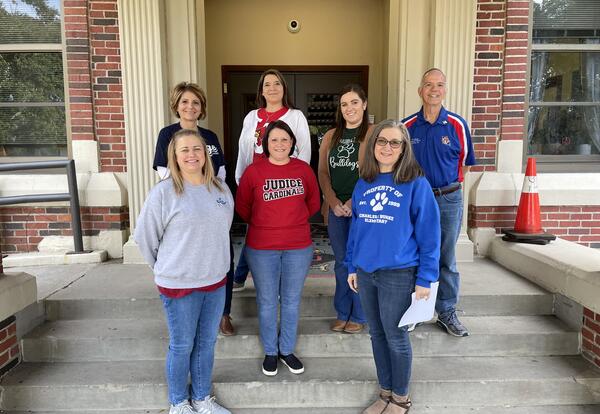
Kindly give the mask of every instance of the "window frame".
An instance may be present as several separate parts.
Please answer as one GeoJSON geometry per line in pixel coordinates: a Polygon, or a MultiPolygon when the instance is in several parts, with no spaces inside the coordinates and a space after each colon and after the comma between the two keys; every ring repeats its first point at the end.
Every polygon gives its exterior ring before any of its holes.
{"type": "MultiPolygon", "coordinates": [[[[64,0],[59,0],[60,13],[60,31],[61,39],[60,43],[24,43],[0,44],[0,53],[61,53],[63,79],[64,103],[52,102],[43,103],[39,102],[0,102],[0,108],[13,107],[64,107],[65,113],[65,122],[67,159],[72,159],[71,128],[68,82],[68,74],[64,18],[64,0]]],[[[58,156],[34,156],[30,155],[22,156],[0,156],[0,162],[5,163],[40,161],[64,159],[66,157],[58,156]]]]}
{"type": "Polygon", "coordinates": [[[528,154],[528,130],[529,110],[530,106],[549,107],[582,106],[599,106],[600,103],[590,102],[538,102],[532,104],[530,100],[532,55],[535,51],[558,52],[596,52],[600,53],[600,43],[596,44],[553,44],[533,43],[533,18],[534,2],[530,2],[528,33],[527,68],[526,73],[526,87],[524,103],[523,150],[522,166],[524,171],[529,157],[536,157],[537,165],[537,169],[541,172],[577,173],[582,172],[600,172],[600,154],[581,155],[577,154],[552,155],[534,154],[528,154]]]}

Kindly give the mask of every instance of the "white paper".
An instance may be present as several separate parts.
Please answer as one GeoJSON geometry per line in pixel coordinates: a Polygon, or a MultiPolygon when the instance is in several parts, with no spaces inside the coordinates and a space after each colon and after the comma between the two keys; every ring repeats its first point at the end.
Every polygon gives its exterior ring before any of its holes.
{"type": "Polygon", "coordinates": [[[430,294],[428,299],[424,299],[416,300],[414,291],[412,294],[412,301],[410,306],[404,314],[399,322],[398,327],[428,321],[432,319],[434,315],[435,306],[439,282],[435,282],[430,284],[430,294]]]}

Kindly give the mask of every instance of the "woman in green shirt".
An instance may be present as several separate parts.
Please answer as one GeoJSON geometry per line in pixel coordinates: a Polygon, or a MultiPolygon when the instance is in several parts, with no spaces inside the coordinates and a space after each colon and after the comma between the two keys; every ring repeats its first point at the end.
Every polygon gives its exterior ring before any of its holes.
{"type": "Polygon", "coordinates": [[[328,232],[335,259],[336,287],[334,301],[337,317],[330,328],[336,332],[359,333],[363,328],[366,320],[357,294],[350,289],[347,283],[348,270],[344,263],[346,252],[346,246],[352,214],[351,198],[354,187],[358,179],[358,165],[364,152],[363,141],[372,128],[368,122],[367,97],[362,87],[356,84],[348,84],[341,90],[336,115],[336,127],[326,132],[319,150],[319,160],[318,177],[328,211],[328,232]]]}

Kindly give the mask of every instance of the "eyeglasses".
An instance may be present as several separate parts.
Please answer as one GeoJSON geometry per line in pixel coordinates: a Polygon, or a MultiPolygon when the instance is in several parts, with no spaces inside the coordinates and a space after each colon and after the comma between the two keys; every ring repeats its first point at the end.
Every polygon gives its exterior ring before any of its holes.
{"type": "Polygon", "coordinates": [[[375,143],[379,146],[385,147],[388,143],[392,149],[398,149],[403,145],[403,141],[397,140],[396,139],[390,140],[385,139],[387,138],[381,137],[377,137],[375,143]]]}

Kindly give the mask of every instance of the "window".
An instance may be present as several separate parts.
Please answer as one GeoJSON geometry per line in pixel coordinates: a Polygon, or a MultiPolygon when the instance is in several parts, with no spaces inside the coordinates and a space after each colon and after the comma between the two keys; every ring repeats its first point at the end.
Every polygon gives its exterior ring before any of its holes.
{"type": "Polygon", "coordinates": [[[528,121],[527,126],[528,154],[540,156],[541,161],[561,163],[579,161],[591,161],[597,163],[600,159],[600,0],[534,0],[528,121]]]}
{"type": "Polygon", "coordinates": [[[67,148],[63,62],[62,53],[60,0],[0,0],[0,156],[35,156],[67,156],[67,148]]]}

